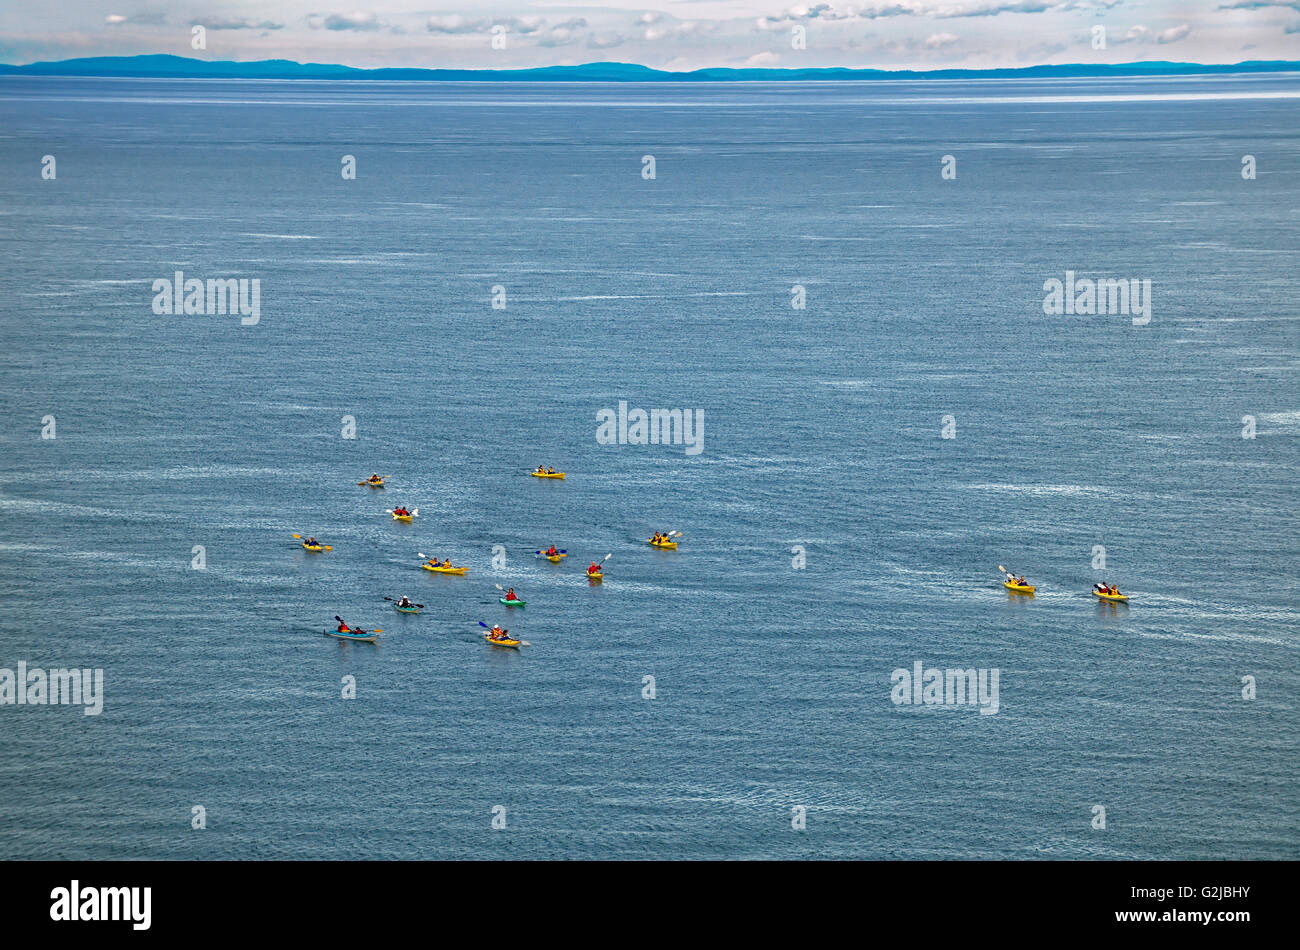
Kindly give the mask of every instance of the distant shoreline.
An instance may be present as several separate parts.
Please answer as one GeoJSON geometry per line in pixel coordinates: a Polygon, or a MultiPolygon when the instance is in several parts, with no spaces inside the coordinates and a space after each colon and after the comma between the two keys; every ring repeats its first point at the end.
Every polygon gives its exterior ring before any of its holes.
{"type": "Polygon", "coordinates": [[[629,83],[914,81],[918,80],[1156,78],[1174,78],[1213,75],[1249,75],[1273,73],[1300,73],[1300,61],[1249,61],[1232,64],[1204,64],[1161,62],[1044,65],[1012,68],[913,70],[831,67],[787,69],[709,68],[685,72],[671,72],[633,64],[605,63],[513,69],[367,68],[273,60],[243,62],[202,60],[170,55],[143,55],[127,57],[97,57],[33,63],[19,66],[0,64],[0,76],[73,78],[214,79],[490,82],[624,82],[629,83]]]}

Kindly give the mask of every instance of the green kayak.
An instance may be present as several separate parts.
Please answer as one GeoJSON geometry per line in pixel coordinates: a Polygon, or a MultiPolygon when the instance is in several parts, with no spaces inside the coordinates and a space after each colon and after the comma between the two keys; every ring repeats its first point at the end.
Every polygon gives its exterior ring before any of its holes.
{"type": "Polygon", "coordinates": [[[500,598],[500,603],[509,606],[525,606],[526,602],[522,600],[508,600],[505,598],[500,598]]]}

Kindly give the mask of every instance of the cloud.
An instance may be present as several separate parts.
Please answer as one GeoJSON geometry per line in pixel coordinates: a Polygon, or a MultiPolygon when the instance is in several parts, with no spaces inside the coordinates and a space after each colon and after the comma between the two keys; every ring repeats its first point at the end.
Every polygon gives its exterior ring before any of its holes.
{"type": "Polygon", "coordinates": [[[958,42],[960,38],[956,35],[948,32],[939,32],[931,35],[925,40],[924,45],[927,49],[940,49],[944,47],[952,45],[958,42]]]}
{"type": "Polygon", "coordinates": [[[1143,25],[1136,25],[1130,28],[1125,35],[1115,40],[1116,43],[1163,44],[1173,43],[1185,38],[1191,31],[1191,26],[1185,23],[1162,31],[1155,31],[1143,25]]]}
{"type": "Polygon", "coordinates": [[[201,25],[212,31],[249,29],[266,30],[279,30],[284,28],[284,24],[267,20],[259,21],[253,18],[211,17],[206,18],[196,17],[190,22],[194,25],[201,25]]]}
{"type": "Polygon", "coordinates": [[[457,14],[453,14],[445,16],[429,16],[426,26],[428,32],[452,35],[486,32],[492,22],[490,18],[470,19],[457,14]]]}
{"type": "Polygon", "coordinates": [[[155,12],[142,12],[130,15],[112,14],[105,15],[105,23],[112,26],[127,24],[138,25],[162,25],[166,23],[166,14],[155,12]]]}
{"type": "Polygon", "coordinates": [[[588,35],[586,47],[593,49],[608,49],[621,45],[624,41],[622,37],[614,33],[594,33],[588,35]]]}
{"type": "Polygon", "coordinates": [[[1096,0],[1090,3],[1083,3],[1078,0],[976,0],[964,3],[956,2],[938,6],[931,0],[891,0],[858,7],[839,8],[830,3],[821,2],[806,6],[795,6],[780,14],[760,17],[757,22],[760,29],[770,29],[787,23],[808,20],[846,20],[851,19],[876,20],[912,16],[939,19],[985,17],[993,17],[1003,14],[1031,14],[1103,6],[1108,7],[1116,5],[1121,0],[1096,0]]]}
{"type": "Polygon", "coordinates": [[[764,51],[755,54],[746,59],[743,64],[744,68],[770,66],[779,63],[780,59],[779,55],[772,51],[764,51]]]}
{"type": "Polygon", "coordinates": [[[1300,10],[1300,0],[1239,0],[1239,2],[1220,5],[1217,9],[1224,10],[1258,10],[1273,7],[1279,7],[1300,10]]]}
{"type": "Polygon", "coordinates": [[[566,21],[550,26],[545,34],[537,41],[539,46],[546,47],[555,47],[568,44],[577,41],[579,34],[584,33],[588,22],[582,18],[572,18],[566,21]]]}
{"type": "Polygon", "coordinates": [[[323,20],[323,25],[326,30],[337,31],[372,31],[380,29],[383,24],[373,12],[357,11],[352,13],[327,15],[323,20]]]}

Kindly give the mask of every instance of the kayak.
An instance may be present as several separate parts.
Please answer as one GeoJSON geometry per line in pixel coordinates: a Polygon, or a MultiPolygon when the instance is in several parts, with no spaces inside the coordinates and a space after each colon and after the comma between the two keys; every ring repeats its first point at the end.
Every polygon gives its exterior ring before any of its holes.
{"type": "Polygon", "coordinates": [[[1014,584],[1013,583],[1004,581],[1004,587],[1013,592],[1029,594],[1034,594],[1035,590],[1035,586],[1014,584]]]}
{"type": "Polygon", "coordinates": [[[394,514],[393,516],[394,520],[396,520],[407,523],[411,523],[413,519],[413,515],[402,515],[394,514]]]}
{"type": "Polygon", "coordinates": [[[525,606],[526,602],[522,600],[514,599],[516,600],[509,600],[503,597],[499,599],[502,604],[509,606],[517,606],[521,607],[525,606]]]}
{"type": "Polygon", "coordinates": [[[302,546],[304,550],[315,553],[323,552],[323,545],[309,545],[303,542],[302,546]]]}
{"type": "Polygon", "coordinates": [[[661,542],[650,541],[651,546],[666,549],[677,549],[678,545],[677,541],[661,542]]]}
{"type": "Polygon", "coordinates": [[[563,480],[565,477],[565,473],[560,472],[554,473],[543,473],[534,472],[529,473],[534,477],[549,479],[559,479],[563,480]]]}
{"type": "Polygon", "coordinates": [[[419,613],[420,608],[414,606],[406,607],[395,605],[395,609],[400,612],[413,613],[419,613]]]}
{"type": "Polygon", "coordinates": [[[568,556],[564,554],[560,554],[558,555],[546,555],[547,559],[552,563],[559,563],[562,559],[568,556]]]}
{"type": "Polygon", "coordinates": [[[1094,590],[1093,594],[1101,599],[1112,602],[1127,603],[1129,599],[1127,595],[1115,594],[1117,595],[1103,594],[1094,590]]]}
{"type": "Polygon", "coordinates": [[[373,481],[367,480],[366,483],[368,486],[373,488],[384,487],[384,482],[382,479],[377,481],[373,481]]]}
{"type": "Polygon", "coordinates": [[[363,632],[351,633],[343,633],[336,631],[325,630],[324,633],[329,636],[335,637],[340,639],[361,642],[375,643],[378,639],[377,635],[363,632]]]}
{"type": "Polygon", "coordinates": [[[421,565],[423,569],[432,572],[459,575],[465,575],[467,572],[467,567],[454,567],[432,566],[428,564],[421,565]]]}
{"type": "Polygon", "coordinates": [[[589,580],[594,582],[597,581],[603,581],[603,572],[598,572],[594,573],[590,573],[587,575],[589,580]]]}
{"type": "Polygon", "coordinates": [[[500,647],[512,648],[517,650],[521,646],[521,641],[512,639],[493,639],[490,634],[484,634],[484,639],[492,645],[500,647]]]}

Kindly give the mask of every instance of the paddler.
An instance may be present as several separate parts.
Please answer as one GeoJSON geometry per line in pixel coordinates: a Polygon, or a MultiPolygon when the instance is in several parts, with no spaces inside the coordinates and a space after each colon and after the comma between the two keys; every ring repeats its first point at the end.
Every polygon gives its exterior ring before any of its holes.
{"type": "Polygon", "coordinates": [[[1017,582],[1016,580],[1017,586],[1028,586],[1025,578],[1022,574],[1017,582]]]}
{"type": "Polygon", "coordinates": [[[547,474],[553,474],[556,472],[555,471],[552,467],[548,467],[546,473],[547,474]]]}
{"type": "Polygon", "coordinates": [[[598,562],[593,562],[587,570],[588,575],[592,575],[600,573],[600,566],[598,562]]]}
{"type": "Polygon", "coordinates": [[[380,476],[376,473],[373,473],[371,477],[367,480],[372,483],[377,482],[382,480],[380,476]]]}
{"type": "Polygon", "coordinates": [[[545,474],[545,468],[543,465],[539,465],[537,472],[539,474],[545,474]]]}
{"type": "Polygon", "coordinates": [[[547,556],[557,556],[558,552],[557,548],[553,545],[547,550],[547,556]]]}
{"type": "Polygon", "coordinates": [[[407,596],[404,595],[400,600],[396,606],[404,608],[414,606],[407,596]]]}
{"type": "Polygon", "coordinates": [[[506,632],[498,625],[494,625],[489,632],[489,637],[495,640],[503,638],[506,632]]]}
{"type": "Polygon", "coordinates": [[[449,557],[442,563],[441,567],[449,568],[453,566],[449,557]]]}
{"type": "Polygon", "coordinates": [[[511,601],[518,600],[518,599],[512,587],[505,594],[505,600],[511,601]]]}
{"type": "Polygon", "coordinates": [[[348,627],[344,621],[340,620],[339,625],[336,632],[341,633],[350,633],[354,632],[348,627]]]}
{"type": "Polygon", "coordinates": [[[308,539],[305,543],[308,546],[319,546],[314,536],[308,539]]]}

